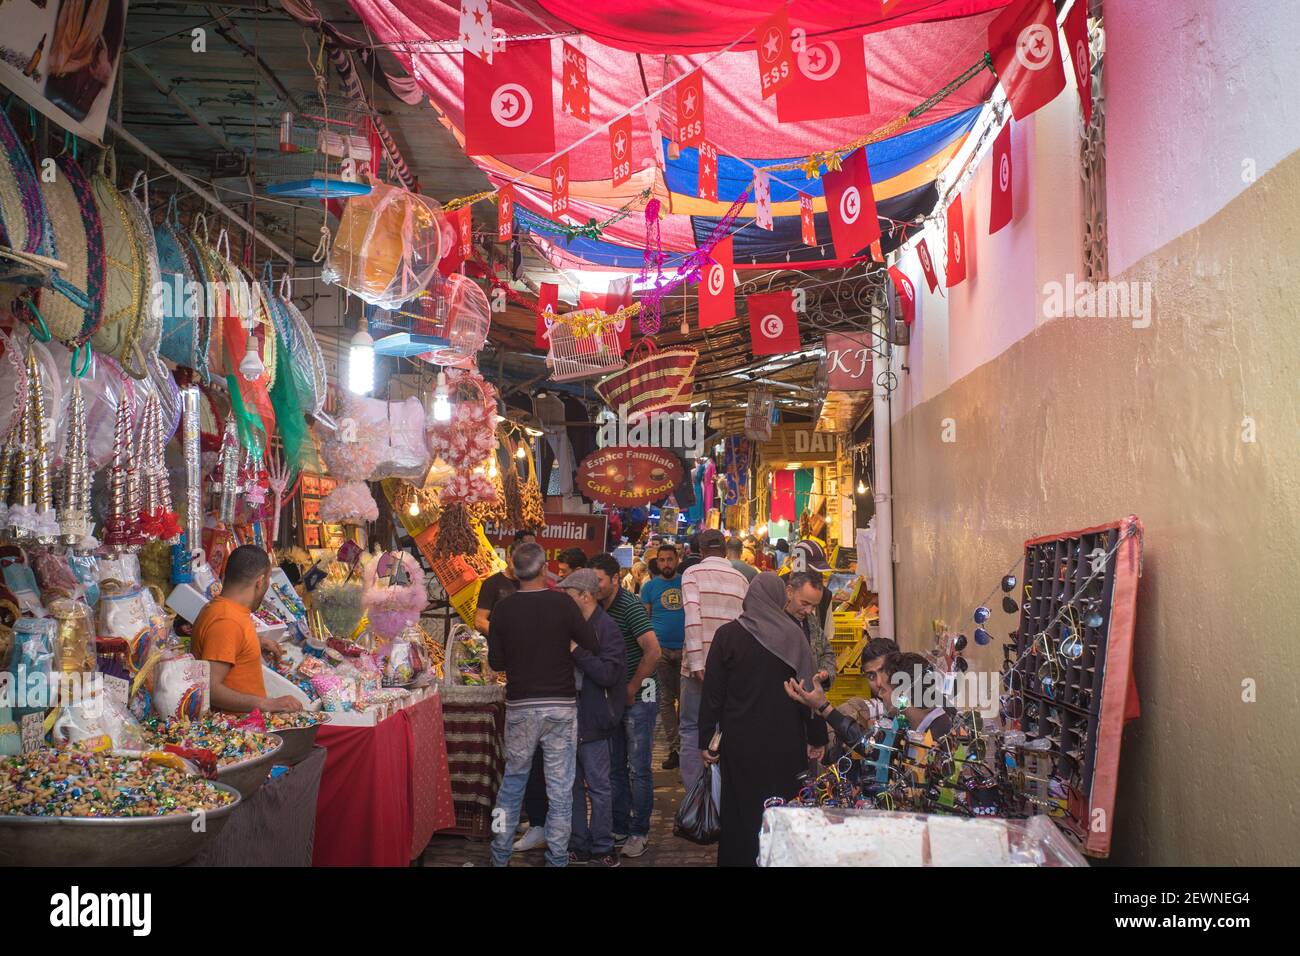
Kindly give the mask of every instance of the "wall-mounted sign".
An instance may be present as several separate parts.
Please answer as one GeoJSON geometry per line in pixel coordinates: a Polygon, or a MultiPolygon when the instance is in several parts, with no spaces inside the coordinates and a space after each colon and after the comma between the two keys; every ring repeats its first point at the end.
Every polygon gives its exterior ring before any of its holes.
{"type": "MultiPolygon", "coordinates": [[[[576,546],[589,558],[606,550],[607,520],[605,515],[554,514],[548,512],[545,516],[546,526],[537,537],[537,542],[545,551],[551,570],[556,570],[556,562],[560,552],[576,546]]],[[[514,541],[514,530],[504,530],[490,523],[485,528],[487,539],[494,547],[505,551],[514,541]]]]}
{"type": "Polygon", "coordinates": [[[842,433],[816,431],[813,424],[800,425],[785,424],[773,427],[771,440],[759,443],[760,454],[762,462],[769,465],[797,462],[819,462],[832,461],[836,459],[837,440],[843,437],[842,433]]]}
{"type": "Polygon", "coordinates": [[[872,390],[872,335],[868,332],[826,334],[825,339],[826,362],[828,374],[828,385],[831,390],[844,391],[872,390]]]}
{"type": "Polygon", "coordinates": [[[683,478],[683,468],[677,456],[661,449],[625,447],[621,446],[599,450],[585,458],[578,470],[578,483],[580,492],[587,497],[597,501],[621,507],[644,505],[659,501],[668,496],[683,478]]]}

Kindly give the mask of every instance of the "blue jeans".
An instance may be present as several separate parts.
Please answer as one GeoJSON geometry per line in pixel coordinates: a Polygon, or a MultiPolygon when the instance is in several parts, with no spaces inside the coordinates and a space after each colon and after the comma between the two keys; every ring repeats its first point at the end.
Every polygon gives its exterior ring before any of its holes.
{"type": "Polygon", "coordinates": [[[652,751],[654,727],[658,709],[657,701],[645,701],[638,698],[637,702],[626,710],[622,723],[622,733],[616,731],[611,739],[612,751],[613,828],[616,833],[632,836],[648,836],[653,805],[652,751]]]}
{"type": "Polygon", "coordinates": [[[609,738],[579,744],[577,754],[577,769],[574,779],[572,828],[570,850],[602,856],[613,852],[611,785],[610,779],[611,749],[609,738]],[[590,825],[588,819],[588,797],[590,797],[590,825]]]}
{"type": "Polygon", "coordinates": [[[549,866],[566,866],[571,827],[572,799],[577,741],[577,706],[548,706],[544,707],[507,709],[505,732],[506,765],[492,818],[492,859],[495,866],[506,866],[510,859],[521,805],[532,765],[534,751],[541,746],[549,805],[545,826],[547,845],[546,861],[549,866]]]}
{"type": "Polygon", "coordinates": [[[703,749],[698,740],[698,719],[702,693],[703,681],[689,676],[682,676],[680,688],[681,699],[680,722],[680,769],[684,787],[687,792],[703,771],[703,763],[699,752],[703,749]]]}

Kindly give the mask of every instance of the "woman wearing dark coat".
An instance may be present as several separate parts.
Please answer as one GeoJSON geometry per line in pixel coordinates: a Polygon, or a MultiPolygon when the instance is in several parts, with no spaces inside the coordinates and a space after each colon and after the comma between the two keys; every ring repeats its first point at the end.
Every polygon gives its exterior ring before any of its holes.
{"type": "Polygon", "coordinates": [[[715,731],[720,731],[721,831],[718,860],[720,866],[756,866],[763,803],[771,797],[794,798],[799,788],[798,776],[807,770],[810,759],[820,758],[827,740],[826,724],[807,707],[792,700],[784,691],[784,682],[794,676],[806,684],[812,679],[816,668],[803,630],[786,610],[787,595],[784,583],[773,572],[758,574],[748,588],[740,618],[717,629],[707,657],[699,722],[699,746],[707,750],[715,731]]]}

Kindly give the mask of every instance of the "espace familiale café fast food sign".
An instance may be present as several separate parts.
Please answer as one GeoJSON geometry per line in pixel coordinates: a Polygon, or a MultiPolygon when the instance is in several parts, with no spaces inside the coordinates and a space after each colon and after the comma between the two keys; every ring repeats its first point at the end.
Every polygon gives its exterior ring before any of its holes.
{"type": "Polygon", "coordinates": [[[581,493],[588,498],[619,507],[625,507],[649,504],[667,497],[682,480],[683,472],[679,459],[671,452],[652,448],[615,447],[602,449],[585,458],[578,470],[578,484],[581,493]]]}

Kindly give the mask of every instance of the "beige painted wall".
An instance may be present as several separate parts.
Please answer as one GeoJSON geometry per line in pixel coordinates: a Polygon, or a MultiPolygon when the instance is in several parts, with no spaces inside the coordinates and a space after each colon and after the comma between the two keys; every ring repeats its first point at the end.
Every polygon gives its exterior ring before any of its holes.
{"type": "MultiPolygon", "coordinates": [[[[969,631],[968,614],[1020,552],[1025,537],[1079,528],[1136,513],[1146,526],[1145,572],[1139,588],[1135,667],[1145,713],[1125,731],[1112,858],[1118,862],[1180,865],[1300,863],[1300,635],[1300,389],[1300,275],[1293,258],[1300,245],[1300,153],[1293,153],[1212,217],[1111,278],[1152,283],[1154,319],[1149,329],[1134,329],[1128,320],[1067,318],[1046,323],[896,421],[893,438],[899,636],[905,647],[929,649],[934,616],[969,631]],[[957,442],[940,441],[944,418],[955,419],[957,442]],[[1242,681],[1257,682],[1257,703],[1243,703],[1242,681]],[[1254,421],[1255,442],[1243,441],[1245,417],[1254,421]]],[[[973,649],[972,667],[995,670],[1011,619],[997,610],[994,645],[973,649]]]]}

